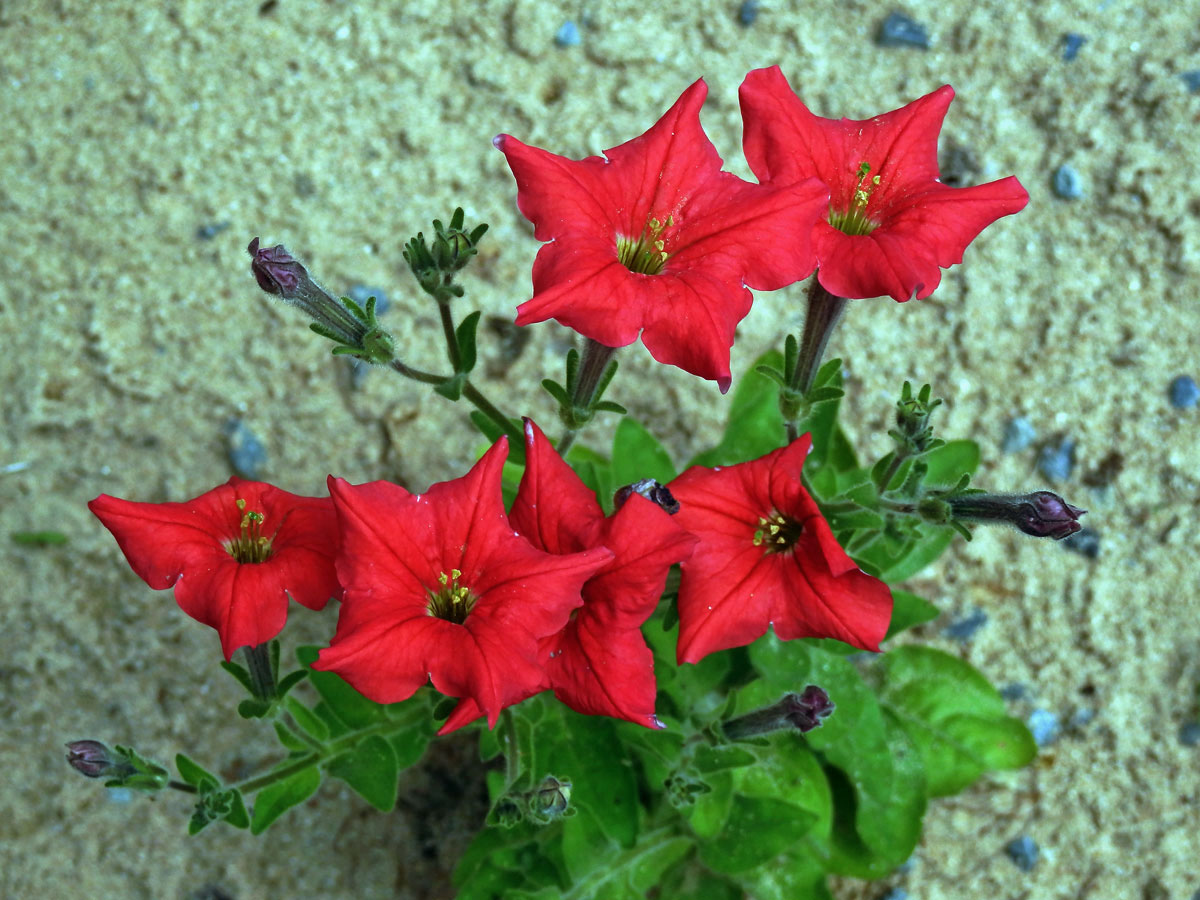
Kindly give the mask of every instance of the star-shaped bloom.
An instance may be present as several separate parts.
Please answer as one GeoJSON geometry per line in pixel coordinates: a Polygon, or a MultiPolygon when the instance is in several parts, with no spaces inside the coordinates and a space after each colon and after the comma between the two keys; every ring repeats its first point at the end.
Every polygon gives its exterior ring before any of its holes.
{"type": "MultiPolygon", "coordinates": [[[[526,469],[509,517],[512,525],[535,546],[549,553],[567,555],[606,546],[614,556],[582,586],[583,606],[574,612],[564,628],[541,641],[540,654],[546,675],[536,691],[552,689],[557,698],[577,712],[625,719],[649,727],[662,727],[654,714],[656,690],[652,654],[640,630],[658,604],[671,565],[687,557],[696,541],[656,504],[634,493],[611,517],[606,517],[594,494],[562,458],[536,424],[526,420],[526,469]]],[[[463,700],[448,720],[444,730],[452,730],[479,716],[478,708],[463,700]]]]}
{"type": "Polygon", "coordinates": [[[787,446],[751,462],[713,469],[692,466],[668,486],[682,508],[675,519],[699,539],[692,556],[683,562],[678,604],[680,625],[677,661],[693,663],[716,651],[749,644],[766,632],[769,624],[781,640],[809,637],[833,638],[867,650],[878,650],[889,624],[892,607],[891,592],[884,583],[862,572],[842,549],[801,480],[801,470],[811,445],[811,437],[805,434],[787,446]]]}
{"type": "Polygon", "coordinates": [[[541,683],[543,673],[538,654],[538,640],[563,629],[572,610],[580,605],[582,583],[613,557],[603,548],[562,556],[542,552],[512,530],[503,506],[500,480],[508,443],[503,437],[461,478],[433,485],[425,494],[416,495],[385,481],[356,485],[331,477],[330,488],[343,534],[336,566],[345,591],[335,636],[313,668],[336,672],[366,697],[381,703],[404,701],[429,680],[442,694],[472,700],[494,726],[502,709],[530,695],[541,683]]]}
{"type": "Polygon", "coordinates": [[[331,499],[297,496],[268,484],[237,478],[187,502],[149,503],[129,501],[102,494],[87,505],[114,536],[134,572],[156,591],[173,587],[176,601],[186,614],[218,631],[226,660],[240,647],[262,645],[278,635],[286,622],[288,597],[315,611],[341,593],[334,567],[337,523],[331,499]]]}
{"type": "Polygon", "coordinates": [[[830,119],[814,116],[792,90],[778,66],[750,71],[739,90],[744,127],[743,149],[751,169],[762,182],[779,185],[816,177],[830,189],[830,204],[810,235],[817,258],[819,283],[831,294],[845,298],[889,296],[898,301],[928,297],[940,283],[942,268],[961,263],[965,249],[982,230],[997,219],[1020,211],[1028,203],[1028,194],[1015,177],[972,187],[953,188],[939,182],[937,147],[939,130],[955,91],[947,85],[895,111],[864,120],[830,119]]]}
{"type": "Polygon", "coordinates": [[[535,238],[547,242],[539,251],[533,269],[534,296],[518,308],[517,324],[524,325],[552,319],[608,347],[622,347],[640,338],[655,359],[717,382],[723,392],[730,384],[729,353],[737,323],[751,310],[752,296],[747,288],[772,291],[809,276],[814,266],[809,237],[814,224],[827,208],[827,190],[815,180],[772,187],[752,184],[721,170],[722,160],[700,126],[699,113],[708,89],[702,79],[690,86],[665,115],[646,133],[599,156],[575,161],[526,145],[506,134],[493,141],[506,157],[518,184],[518,207],[535,226],[535,238]]]}

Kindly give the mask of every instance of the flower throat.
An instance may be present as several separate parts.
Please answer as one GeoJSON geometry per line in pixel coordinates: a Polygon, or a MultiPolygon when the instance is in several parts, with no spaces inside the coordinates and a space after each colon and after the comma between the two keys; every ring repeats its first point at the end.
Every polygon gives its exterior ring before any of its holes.
{"type": "Polygon", "coordinates": [[[246,500],[238,498],[235,503],[239,511],[243,513],[240,524],[240,536],[225,544],[226,551],[239,563],[261,563],[271,558],[273,552],[271,547],[272,539],[262,534],[262,524],[265,518],[262,513],[254,511],[246,511],[246,500]]]}
{"type": "Polygon", "coordinates": [[[869,234],[880,224],[867,216],[867,208],[871,194],[881,181],[880,174],[868,178],[871,166],[867,161],[861,161],[857,170],[858,181],[850,208],[844,211],[837,211],[830,207],[829,222],[831,226],[848,235],[857,236],[869,234]]]}
{"type": "Polygon", "coordinates": [[[641,234],[636,240],[618,235],[617,240],[618,261],[632,272],[649,275],[659,274],[670,254],[665,251],[665,242],[660,236],[664,230],[675,225],[673,216],[668,216],[664,223],[654,217],[649,219],[641,234]]]}

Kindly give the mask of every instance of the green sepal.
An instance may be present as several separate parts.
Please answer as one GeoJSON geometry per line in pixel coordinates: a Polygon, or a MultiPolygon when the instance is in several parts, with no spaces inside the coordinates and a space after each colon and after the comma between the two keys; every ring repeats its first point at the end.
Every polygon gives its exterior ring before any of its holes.
{"type": "Polygon", "coordinates": [[[766,365],[759,365],[754,367],[753,371],[773,381],[781,387],[787,387],[787,382],[784,373],[772,366],[766,365]]]}
{"type": "Polygon", "coordinates": [[[628,412],[627,408],[613,401],[605,400],[601,400],[593,405],[592,410],[595,412],[610,412],[625,416],[628,412]]]}
{"type": "Polygon", "coordinates": [[[252,695],[254,694],[254,686],[249,674],[248,670],[239,664],[231,661],[221,661],[220,666],[233,677],[252,695]]]}
{"type": "Polygon", "coordinates": [[[554,380],[548,378],[541,381],[542,387],[558,402],[561,407],[568,407],[571,403],[570,398],[565,388],[554,380]]]}
{"type": "Polygon", "coordinates": [[[239,716],[245,719],[263,718],[269,714],[273,707],[273,703],[269,701],[256,699],[247,699],[240,702],[237,709],[239,716]]]}
{"type": "Polygon", "coordinates": [[[301,669],[293,672],[286,676],[278,683],[277,692],[277,696],[281,698],[285,697],[292,688],[308,677],[308,671],[301,669]]]}

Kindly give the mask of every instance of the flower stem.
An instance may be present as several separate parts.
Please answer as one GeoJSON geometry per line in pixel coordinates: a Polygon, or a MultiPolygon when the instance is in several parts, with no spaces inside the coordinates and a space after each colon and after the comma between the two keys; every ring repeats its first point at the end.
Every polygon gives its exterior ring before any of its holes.
{"type": "MultiPolygon", "coordinates": [[[[596,400],[596,393],[616,348],[605,345],[589,338],[585,343],[579,369],[571,397],[572,406],[576,409],[591,410],[596,400]]],[[[564,457],[573,444],[580,429],[568,428],[556,445],[559,455],[564,457]]]]}
{"type": "Polygon", "coordinates": [[[487,399],[471,382],[467,381],[463,384],[462,395],[486,416],[500,427],[509,438],[511,445],[521,449],[524,445],[524,435],[521,429],[498,408],[487,399]]]}
{"type": "Polygon", "coordinates": [[[461,355],[449,302],[438,302],[438,307],[444,334],[446,341],[449,360],[455,372],[461,371],[461,355]]]}
{"type": "Polygon", "coordinates": [[[275,675],[271,665],[269,643],[243,647],[243,655],[253,687],[253,693],[256,698],[269,701],[274,699],[277,694],[275,675]]]}
{"type": "MultiPolygon", "coordinates": [[[[829,340],[844,312],[847,299],[833,295],[826,290],[815,275],[811,280],[807,294],[807,310],[800,339],[797,363],[789,381],[788,388],[801,394],[807,394],[811,389],[829,340]]],[[[798,438],[798,422],[790,419],[786,424],[789,442],[798,438]]]]}

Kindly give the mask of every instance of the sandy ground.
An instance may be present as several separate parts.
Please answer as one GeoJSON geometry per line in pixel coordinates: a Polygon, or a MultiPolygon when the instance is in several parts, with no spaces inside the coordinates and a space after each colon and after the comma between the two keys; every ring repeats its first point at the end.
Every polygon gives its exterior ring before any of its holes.
{"type": "MultiPolygon", "coordinates": [[[[816,112],[864,118],[951,82],[958,92],[942,137],[973,151],[980,181],[1017,173],[1033,196],[1028,210],[989,229],[929,302],[856,301],[832,346],[852,372],[848,421],[865,451],[878,452],[895,389],[903,378],[932,381],[947,401],[943,431],[984,445],[983,486],[1023,490],[1046,485],[1034,467],[1039,443],[1075,439],[1077,466],[1061,488],[1102,535],[1096,560],[1009,533],[984,532],[913,582],[947,612],[926,634],[1002,683],[1026,686],[1013,714],[1050,710],[1065,726],[1033,766],[932,805],[912,870],[881,885],[838,884],[839,897],[875,898],[894,884],[921,898],[1187,898],[1200,889],[1200,749],[1179,742],[1200,676],[1200,603],[1196,598],[1200,409],[1174,410],[1165,395],[1171,377],[1197,368],[1200,98],[1177,75],[1198,66],[1195,4],[1074,3],[908,3],[904,10],[930,28],[933,49],[878,49],[871,39],[889,8],[865,2],[762,3],[757,23],[739,26],[736,4],[376,2],[0,2],[0,468],[0,503],[0,532],[56,528],[70,544],[40,549],[0,542],[0,771],[0,897],[184,898],[449,896],[441,877],[476,813],[471,751],[449,746],[404,784],[402,810],[383,817],[332,785],[262,839],[218,828],[186,837],[187,799],[111,796],[66,769],[61,742],[83,736],[130,742],[160,758],[186,748],[228,772],[263,761],[272,743],[251,725],[229,723],[235,685],[217,670],[217,638],[135,579],[83,504],[100,492],[148,500],[189,498],[230,476],[223,426],[238,418],[266,448],[261,475],[296,493],[319,493],[329,471],[354,480],[389,477],[415,488],[462,473],[477,447],[459,406],[377,371],[352,390],[345,369],[288,309],[271,305],[250,280],[244,248],[250,236],[288,243],[333,289],[382,285],[394,302],[388,319],[415,365],[438,358],[435,313],[408,283],[399,250],[409,235],[460,204],[494,230],[467,287],[484,314],[508,317],[526,295],[534,244],[492,135],[504,131],[571,156],[593,153],[640,133],[700,74],[712,88],[704,123],[732,170],[744,175],[735,89],[748,69],[778,62],[816,112]],[[1000,453],[1003,421],[1020,413],[1035,425],[1040,441],[1021,453],[1000,453]],[[1004,856],[1004,844],[1024,833],[1041,846],[1040,863],[1026,874],[1004,856]],[[940,637],[945,622],[980,608],[990,621],[967,643],[940,637]],[[1081,173],[1085,195],[1069,202],[1051,193],[1051,172],[1065,162],[1081,173]],[[553,36],[567,19],[578,23],[580,44],[557,48],[553,36]],[[1065,31],[1089,37],[1073,63],[1061,59],[1065,31]]],[[[627,351],[614,397],[651,421],[681,459],[698,447],[724,414],[713,385],[652,366],[640,346],[627,351]]],[[[486,387],[547,422],[552,412],[532,386],[557,368],[569,334],[546,324],[509,372],[486,387]]],[[[800,288],[760,297],[735,346],[734,373],[801,322],[800,288]]],[[[321,641],[334,618],[294,614],[289,640],[321,641]]]]}

